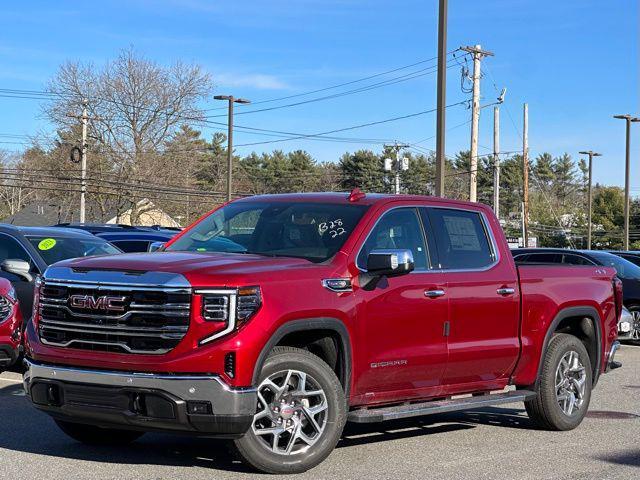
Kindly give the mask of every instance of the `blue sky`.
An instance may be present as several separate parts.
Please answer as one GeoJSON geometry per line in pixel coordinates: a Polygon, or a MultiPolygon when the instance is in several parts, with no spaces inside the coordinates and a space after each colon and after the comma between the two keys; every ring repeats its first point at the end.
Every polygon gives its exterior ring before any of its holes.
{"type": "MultiPolygon", "coordinates": [[[[286,96],[349,81],[434,57],[437,49],[437,0],[271,0],[267,1],[143,0],[111,1],[92,2],[62,1],[3,2],[0,24],[0,88],[42,89],[64,60],[79,60],[101,65],[124,48],[133,47],[141,54],[164,65],[181,60],[200,64],[213,75],[217,93],[243,96],[255,101],[286,96]]],[[[624,177],[624,122],[610,118],[615,113],[639,114],[638,37],[638,0],[485,0],[481,1],[460,0],[449,2],[449,49],[477,43],[496,54],[482,62],[489,73],[482,81],[483,103],[490,103],[498,95],[493,85],[509,89],[502,111],[502,151],[521,149],[520,131],[523,101],[530,104],[530,148],[533,154],[543,151],[576,155],[579,150],[593,149],[604,153],[594,164],[595,182],[622,185],[624,177]]],[[[238,125],[305,133],[316,133],[432,109],[436,105],[435,73],[381,88],[316,103],[236,117],[238,125]]],[[[435,114],[430,114],[337,134],[343,137],[396,139],[412,143],[427,139],[419,145],[427,149],[435,148],[435,114]]],[[[35,100],[0,98],[0,134],[28,134],[51,131],[35,100]]],[[[371,145],[296,140],[269,145],[239,148],[239,152],[304,148],[320,160],[334,161],[344,152],[371,145]]],[[[640,125],[635,125],[632,148],[632,193],[640,196],[640,125]]],[[[448,131],[447,154],[469,147],[469,125],[448,131]]],[[[460,67],[448,70],[448,104],[469,98],[460,88],[460,67]]],[[[492,111],[486,108],[481,117],[480,146],[492,147],[492,111]]],[[[447,126],[452,127],[468,121],[471,112],[460,106],[448,109],[447,126]]],[[[236,145],[266,139],[237,132],[236,145]]],[[[394,74],[407,73],[430,65],[426,64],[394,74]]],[[[2,144],[6,149],[17,149],[20,145],[2,144]]],[[[219,107],[213,100],[202,107],[219,107]]]]}

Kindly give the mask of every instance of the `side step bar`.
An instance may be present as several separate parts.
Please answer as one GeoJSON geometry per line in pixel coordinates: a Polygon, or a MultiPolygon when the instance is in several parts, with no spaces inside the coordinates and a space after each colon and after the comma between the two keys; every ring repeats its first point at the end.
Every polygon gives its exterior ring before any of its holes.
{"type": "Polygon", "coordinates": [[[348,421],[359,423],[374,423],[404,418],[457,411],[522,401],[535,397],[536,393],[528,390],[515,390],[505,393],[491,394],[454,399],[442,400],[375,408],[364,408],[351,411],[348,415],[348,421]]]}

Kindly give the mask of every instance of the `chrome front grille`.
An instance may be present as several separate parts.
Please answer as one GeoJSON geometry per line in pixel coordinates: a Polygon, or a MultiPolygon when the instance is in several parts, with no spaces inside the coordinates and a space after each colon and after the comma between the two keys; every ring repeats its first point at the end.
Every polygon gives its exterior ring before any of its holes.
{"type": "Polygon", "coordinates": [[[169,352],[183,339],[189,328],[191,302],[191,292],[190,288],[153,285],[111,284],[54,280],[44,278],[40,287],[38,328],[40,339],[44,344],[76,349],[141,354],[163,354],[169,352]]]}

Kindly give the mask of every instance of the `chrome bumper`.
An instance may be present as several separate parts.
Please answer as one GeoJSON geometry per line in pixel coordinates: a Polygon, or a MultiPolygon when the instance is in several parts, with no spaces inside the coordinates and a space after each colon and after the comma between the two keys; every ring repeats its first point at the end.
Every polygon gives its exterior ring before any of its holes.
{"type": "Polygon", "coordinates": [[[60,419],[97,425],[127,427],[145,430],[165,430],[188,431],[215,434],[242,434],[249,428],[251,420],[256,410],[257,393],[255,388],[232,388],[216,376],[172,375],[90,370],[64,366],[47,365],[25,360],[26,370],[23,377],[25,392],[36,407],[60,419]]]}
{"type": "Polygon", "coordinates": [[[605,372],[606,373],[614,369],[620,368],[623,365],[619,362],[615,361],[615,356],[617,352],[621,345],[619,341],[615,341],[612,345],[608,355],[607,360],[605,372]]]}

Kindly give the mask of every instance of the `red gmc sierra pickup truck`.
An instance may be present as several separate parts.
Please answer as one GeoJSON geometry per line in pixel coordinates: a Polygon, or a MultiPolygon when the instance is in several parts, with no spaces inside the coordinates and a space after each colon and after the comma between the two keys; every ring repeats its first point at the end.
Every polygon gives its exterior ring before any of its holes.
{"type": "Polygon", "coordinates": [[[356,190],[350,193],[264,195],[233,201],[207,214],[157,252],[67,260],[49,267],[37,284],[33,320],[27,327],[25,389],[35,407],[49,413],[64,432],[80,442],[125,444],[148,431],[171,431],[229,438],[244,461],[264,472],[291,473],[313,468],[332,452],[346,422],[374,422],[521,401],[535,425],[554,430],[569,430],[579,425],[587,411],[592,389],[601,374],[620,365],[614,359],[622,290],[613,268],[590,266],[515,265],[497,219],[487,206],[422,196],[365,194],[356,190]]]}

